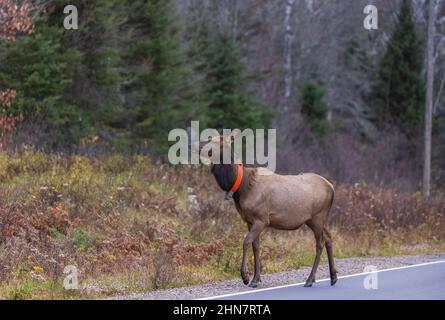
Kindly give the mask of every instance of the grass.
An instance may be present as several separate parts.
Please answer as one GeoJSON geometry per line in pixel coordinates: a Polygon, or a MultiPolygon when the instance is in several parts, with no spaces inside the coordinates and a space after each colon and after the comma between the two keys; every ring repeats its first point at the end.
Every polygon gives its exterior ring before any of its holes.
{"type": "MultiPolygon", "coordinates": [[[[223,196],[205,167],[173,167],[143,156],[126,157],[115,155],[101,159],[73,156],[50,155],[29,151],[24,153],[8,154],[0,153],[0,190],[2,197],[0,208],[0,297],[10,299],[66,299],[93,298],[204,283],[238,277],[241,258],[241,244],[246,228],[231,203],[223,200],[223,196]],[[68,264],[78,267],[80,285],[79,290],[67,290],[63,289],[64,269],[68,264]]],[[[440,196],[425,202],[417,193],[406,194],[362,184],[336,186],[336,198],[330,221],[330,227],[334,240],[334,253],[337,258],[399,255],[444,252],[445,218],[445,201],[440,196]]],[[[300,231],[285,232],[269,230],[262,235],[261,246],[263,273],[277,272],[311,265],[314,257],[314,241],[310,230],[303,227],[300,231]]],[[[327,261],[324,253],[322,262],[327,261]]]]}

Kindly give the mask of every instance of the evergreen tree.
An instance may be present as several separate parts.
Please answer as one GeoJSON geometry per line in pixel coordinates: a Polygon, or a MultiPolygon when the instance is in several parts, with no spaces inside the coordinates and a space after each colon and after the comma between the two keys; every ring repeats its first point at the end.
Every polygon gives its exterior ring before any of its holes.
{"type": "Polygon", "coordinates": [[[326,134],[329,126],[327,119],[328,107],[323,99],[324,95],[324,88],[320,85],[313,82],[306,82],[303,87],[302,92],[302,112],[306,117],[309,121],[312,132],[318,136],[322,136],[326,134]]]}
{"type": "Polygon", "coordinates": [[[127,2],[118,0],[96,0],[83,4],[84,0],[78,0],[84,11],[89,13],[82,17],[82,21],[77,39],[81,38],[81,42],[70,39],[72,44],[82,50],[82,71],[78,82],[89,86],[89,90],[78,97],[79,104],[90,116],[94,123],[94,127],[107,130],[111,127],[124,128],[125,113],[122,107],[123,95],[121,91],[121,85],[126,80],[124,74],[124,65],[121,54],[122,44],[125,40],[126,32],[122,30],[128,10],[127,2]]]}
{"type": "Polygon", "coordinates": [[[374,90],[374,94],[378,115],[378,120],[380,125],[389,124],[397,124],[407,135],[412,135],[419,131],[422,122],[424,102],[424,82],[421,74],[423,62],[422,51],[422,44],[416,32],[415,25],[413,21],[411,3],[407,0],[403,0],[401,6],[397,23],[394,31],[388,44],[387,50],[380,63],[378,69],[377,81],[374,90]]]}
{"type": "Polygon", "coordinates": [[[184,35],[184,41],[186,48],[186,62],[190,72],[191,82],[193,83],[194,89],[195,104],[200,111],[195,119],[200,121],[201,127],[208,127],[208,107],[210,103],[206,90],[208,65],[206,52],[211,44],[209,32],[208,20],[204,18],[203,13],[204,9],[200,1],[191,1],[188,17],[190,18],[186,21],[186,27],[184,35]]]}
{"type": "MultiPolygon", "coordinates": [[[[91,121],[92,126],[89,134],[98,135],[102,143],[118,146],[120,150],[128,149],[130,142],[128,138],[120,141],[122,137],[129,137],[129,113],[124,109],[125,93],[122,89],[124,85],[129,79],[123,57],[123,53],[128,43],[129,33],[126,23],[129,10],[129,1],[111,0],[98,0],[94,1],[82,0],[74,0],[69,3],[77,7],[79,15],[79,30],[64,32],[62,41],[67,48],[75,48],[82,53],[80,63],[77,67],[77,75],[72,86],[66,95],[75,101],[77,106],[91,121]]],[[[48,25],[62,27],[65,15],[61,14],[66,5],[66,1],[60,0],[52,0],[49,9],[48,25]]]]}
{"type": "Polygon", "coordinates": [[[172,3],[171,1],[161,0],[141,1],[132,1],[128,23],[130,27],[131,37],[128,45],[129,49],[126,55],[126,59],[130,70],[130,80],[127,88],[129,96],[129,113],[132,118],[129,124],[135,127],[135,134],[147,143],[155,146],[156,151],[163,153],[168,145],[167,136],[171,129],[179,127],[184,128],[202,112],[196,101],[190,77],[190,71],[185,62],[185,52],[180,45],[179,32],[176,26],[172,3]],[[139,36],[138,42],[132,39],[139,36]],[[140,37],[141,32],[144,36],[140,37]]]}
{"type": "Polygon", "coordinates": [[[79,62],[79,52],[74,49],[67,49],[62,45],[63,29],[55,27],[48,26],[44,20],[36,24],[35,32],[28,36],[19,38],[14,42],[2,43],[0,47],[0,87],[16,89],[17,96],[9,110],[12,114],[22,114],[25,122],[36,117],[42,121],[46,129],[46,137],[47,147],[64,146],[78,142],[80,137],[85,133],[88,126],[88,121],[78,110],[73,101],[64,96],[65,91],[73,82],[75,75],[76,67],[79,62]]]}
{"type": "Polygon", "coordinates": [[[0,45],[0,54],[3,61],[0,67],[0,88],[9,88],[17,90],[18,95],[8,113],[13,115],[23,114],[26,122],[35,114],[43,122],[47,135],[44,139],[48,147],[67,146],[78,143],[81,137],[98,134],[118,147],[123,147],[143,145],[162,154],[168,145],[167,134],[173,128],[189,126],[190,120],[200,120],[202,127],[228,128],[267,127],[272,113],[245,91],[245,74],[236,42],[231,36],[210,34],[211,28],[204,24],[189,23],[183,35],[178,27],[173,1],[155,0],[120,1],[116,0],[74,0],[70,3],[77,7],[79,15],[79,31],[63,30],[63,9],[66,4],[63,0],[52,0],[45,4],[44,18],[36,26],[36,31],[30,38],[20,38],[14,43],[0,45]]]}
{"type": "Polygon", "coordinates": [[[206,90],[209,103],[209,126],[216,129],[231,128],[264,128],[269,126],[272,113],[270,109],[256,101],[252,96],[245,92],[244,85],[244,70],[241,60],[240,54],[235,41],[232,37],[226,34],[219,34],[209,44],[207,49],[204,53],[206,58],[207,65],[206,74],[206,90]]]}

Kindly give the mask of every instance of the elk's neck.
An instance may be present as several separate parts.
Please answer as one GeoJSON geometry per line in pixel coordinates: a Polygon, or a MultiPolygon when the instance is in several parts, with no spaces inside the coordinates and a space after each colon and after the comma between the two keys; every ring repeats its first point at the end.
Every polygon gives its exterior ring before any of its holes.
{"type": "MultiPolygon", "coordinates": [[[[211,171],[215,178],[220,188],[226,192],[230,190],[234,184],[236,180],[237,176],[237,164],[212,164],[211,171]]],[[[234,198],[235,202],[239,203],[240,196],[246,192],[249,184],[249,176],[246,168],[243,168],[243,178],[240,186],[238,190],[234,194],[234,198]]]]}

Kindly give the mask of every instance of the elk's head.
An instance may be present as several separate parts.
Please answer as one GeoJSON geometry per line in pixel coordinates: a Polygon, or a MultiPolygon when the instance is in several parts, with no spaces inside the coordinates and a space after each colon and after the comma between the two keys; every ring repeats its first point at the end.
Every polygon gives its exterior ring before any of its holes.
{"type": "Polygon", "coordinates": [[[201,141],[194,144],[193,147],[194,151],[199,152],[200,156],[202,162],[208,165],[217,164],[227,164],[234,163],[234,157],[232,148],[232,144],[234,140],[234,136],[232,135],[223,136],[222,134],[218,136],[214,136],[205,141],[201,141]]]}

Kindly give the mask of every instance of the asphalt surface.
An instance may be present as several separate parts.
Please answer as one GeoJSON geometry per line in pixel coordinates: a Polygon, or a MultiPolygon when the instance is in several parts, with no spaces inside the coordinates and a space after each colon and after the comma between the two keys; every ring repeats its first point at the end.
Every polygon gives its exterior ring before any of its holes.
{"type": "Polygon", "coordinates": [[[391,269],[381,270],[365,273],[340,277],[336,285],[331,287],[329,279],[318,280],[311,288],[305,288],[302,283],[271,288],[259,289],[245,292],[207,298],[210,299],[233,300],[376,300],[445,300],[445,260],[427,263],[407,266],[391,269]]]}

